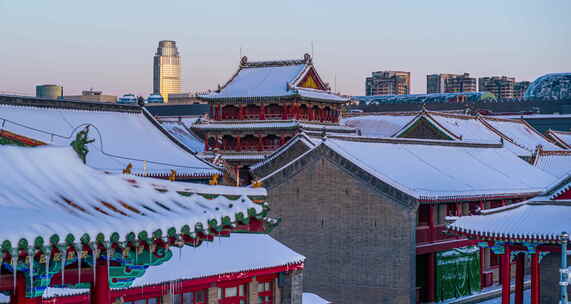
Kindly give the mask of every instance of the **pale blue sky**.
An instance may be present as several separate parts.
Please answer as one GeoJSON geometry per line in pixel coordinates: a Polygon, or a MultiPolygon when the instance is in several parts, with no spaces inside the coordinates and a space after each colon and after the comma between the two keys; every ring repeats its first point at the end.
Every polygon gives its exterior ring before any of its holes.
{"type": "Polygon", "coordinates": [[[470,73],[476,76],[497,75],[515,76],[519,80],[533,80],[539,75],[551,72],[571,72],[571,1],[507,0],[451,1],[426,0],[418,1],[344,1],[328,0],[282,1],[259,0],[227,1],[156,1],[0,0],[0,92],[34,94],[34,85],[44,83],[62,83],[66,94],[74,94],[91,87],[113,94],[132,92],[147,95],[152,89],[152,58],[160,39],[177,40],[183,63],[183,88],[187,91],[205,90],[224,83],[237,68],[241,46],[249,60],[299,58],[314,45],[315,62],[320,73],[333,87],[335,77],[338,91],[356,95],[364,95],[364,78],[375,70],[411,70],[413,77],[412,92],[423,93],[426,89],[426,73],[470,73]]]}

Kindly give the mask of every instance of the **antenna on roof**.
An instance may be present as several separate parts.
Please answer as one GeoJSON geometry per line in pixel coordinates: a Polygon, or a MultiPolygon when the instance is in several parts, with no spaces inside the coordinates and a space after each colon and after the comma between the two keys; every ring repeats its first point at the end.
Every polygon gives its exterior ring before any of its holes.
{"type": "Polygon", "coordinates": [[[241,60],[242,56],[242,46],[240,46],[239,53],[240,55],[239,57],[241,60]]]}
{"type": "Polygon", "coordinates": [[[311,41],[311,57],[313,60],[314,56],[314,43],[312,39],[311,41]]]}
{"type": "Polygon", "coordinates": [[[334,75],[334,92],[337,92],[337,87],[336,72],[334,75]]]}

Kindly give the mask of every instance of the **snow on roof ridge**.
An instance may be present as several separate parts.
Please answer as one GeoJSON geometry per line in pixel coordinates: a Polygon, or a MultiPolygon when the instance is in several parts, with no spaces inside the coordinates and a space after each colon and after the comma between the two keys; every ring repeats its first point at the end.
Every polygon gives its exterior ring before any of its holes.
{"type": "Polygon", "coordinates": [[[390,137],[373,137],[355,136],[349,135],[345,136],[335,135],[328,135],[328,138],[338,139],[347,141],[379,143],[389,143],[426,145],[449,146],[465,147],[482,148],[501,148],[504,146],[499,142],[470,141],[456,141],[433,139],[400,138],[390,137]]]}
{"type": "Polygon", "coordinates": [[[138,113],[142,111],[142,107],[136,105],[128,105],[105,102],[83,101],[60,99],[53,99],[30,96],[6,95],[0,93],[0,105],[5,106],[16,106],[38,108],[49,108],[71,110],[89,111],[112,112],[117,112],[138,113]]]}

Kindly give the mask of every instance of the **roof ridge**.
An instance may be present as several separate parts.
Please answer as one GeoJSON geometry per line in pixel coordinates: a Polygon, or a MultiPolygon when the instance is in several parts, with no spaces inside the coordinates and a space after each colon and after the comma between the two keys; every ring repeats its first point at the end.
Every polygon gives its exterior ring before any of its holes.
{"type": "MultiPolygon", "coordinates": [[[[328,135],[328,139],[333,139],[357,142],[382,143],[407,144],[431,145],[448,146],[466,147],[479,148],[501,148],[504,146],[500,143],[471,142],[463,141],[454,141],[446,140],[426,139],[403,138],[385,137],[375,137],[353,136],[328,135]]],[[[313,137],[319,138],[319,136],[307,135],[313,137]]]]}
{"type": "Polygon", "coordinates": [[[557,134],[558,133],[567,135],[571,135],[571,131],[567,131],[555,130],[550,129],[550,130],[547,131],[550,132],[557,134]]]}
{"type": "Polygon", "coordinates": [[[539,153],[540,156],[557,155],[567,155],[571,156],[571,150],[540,150],[539,153]]]}
{"type": "Polygon", "coordinates": [[[46,108],[93,111],[119,112],[136,113],[142,113],[142,107],[135,105],[128,105],[104,102],[98,102],[76,101],[61,99],[53,99],[41,98],[30,96],[4,95],[0,94],[0,105],[17,106],[23,107],[46,108]]]}
{"type": "Polygon", "coordinates": [[[240,63],[240,69],[245,68],[255,68],[264,67],[283,66],[296,65],[307,64],[311,64],[312,60],[311,55],[306,53],[303,58],[299,59],[274,60],[264,61],[255,61],[249,62],[247,57],[245,56],[242,57],[240,63]]]}

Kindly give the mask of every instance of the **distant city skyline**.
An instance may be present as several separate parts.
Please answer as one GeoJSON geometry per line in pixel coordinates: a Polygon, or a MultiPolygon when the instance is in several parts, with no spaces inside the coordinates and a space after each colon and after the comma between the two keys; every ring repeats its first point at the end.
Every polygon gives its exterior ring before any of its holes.
{"type": "Polygon", "coordinates": [[[245,55],[252,61],[260,60],[301,58],[304,53],[313,53],[314,61],[322,76],[336,90],[349,95],[365,95],[365,78],[378,70],[411,71],[411,93],[426,93],[426,75],[445,73],[459,74],[467,72],[473,77],[504,76],[515,77],[517,81],[532,81],[546,73],[571,71],[571,21],[566,17],[571,8],[570,1],[498,1],[487,0],[474,2],[441,1],[435,2],[417,1],[413,2],[365,1],[348,3],[343,1],[288,1],[280,4],[259,0],[246,2],[207,2],[171,1],[168,17],[156,11],[156,1],[122,2],[100,1],[95,5],[66,0],[56,3],[0,0],[0,34],[3,46],[0,50],[0,93],[34,95],[36,85],[48,83],[63,85],[65,95],[76,95],[89,88],[101,90],[106,94],[119,95],[129,92],[147,96],[153,91],[151,59],[160,40],[176,40],[182,59],[182,92],[212,90],[227,80],[238,67],[240,54],[245,55]]]}

